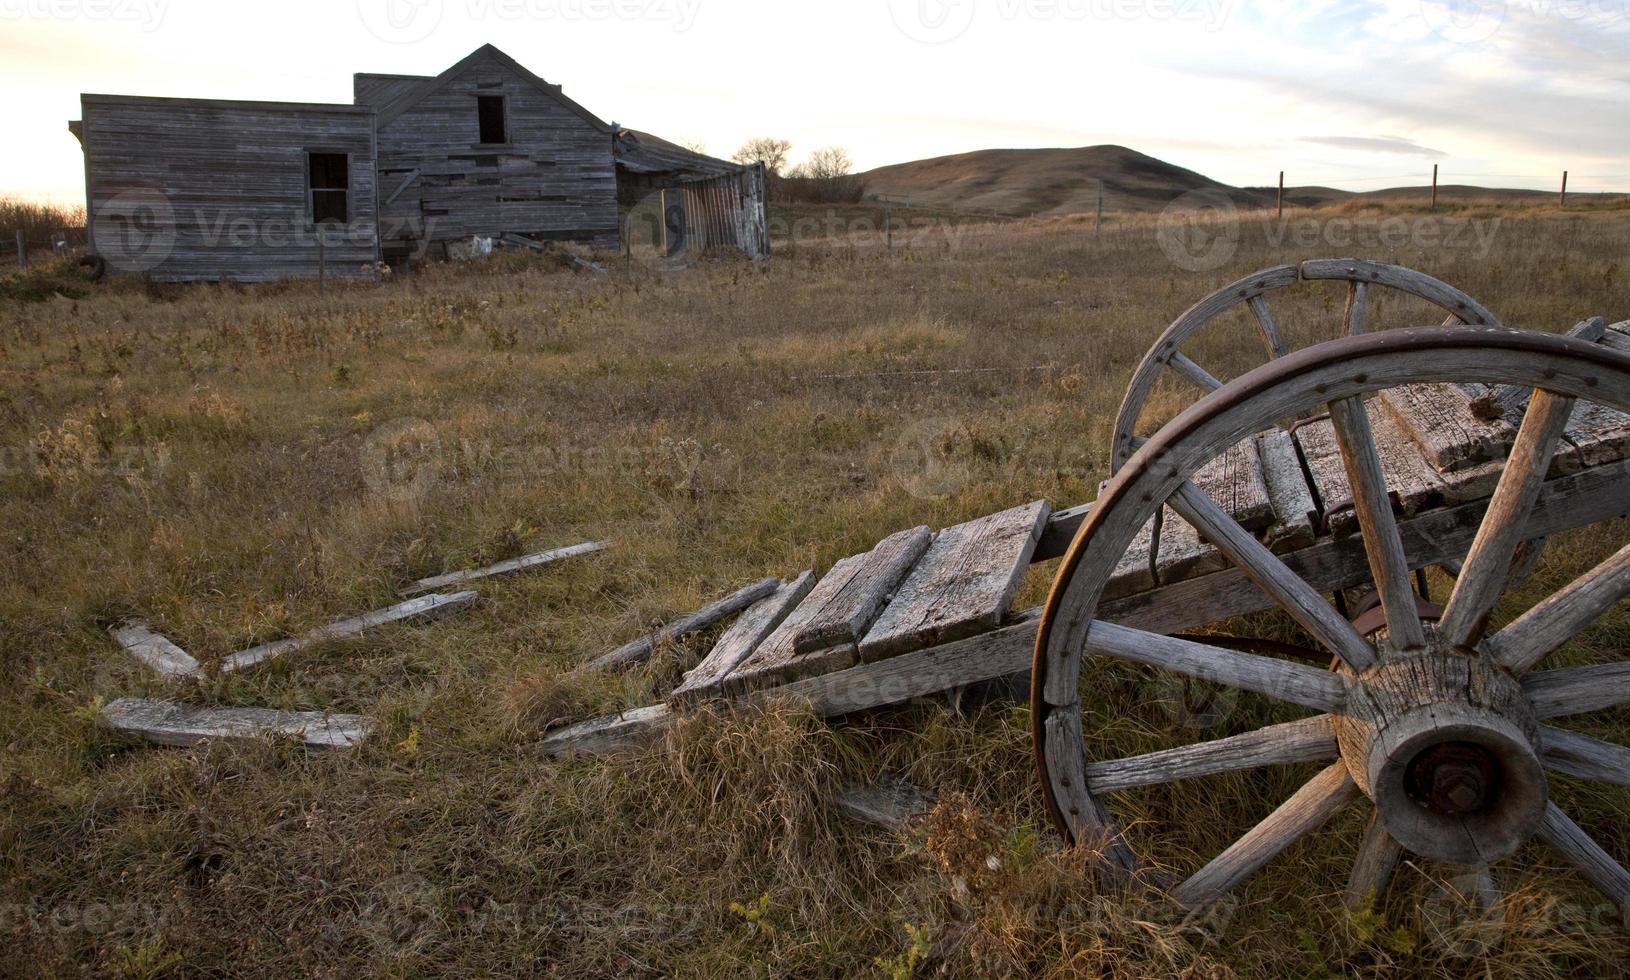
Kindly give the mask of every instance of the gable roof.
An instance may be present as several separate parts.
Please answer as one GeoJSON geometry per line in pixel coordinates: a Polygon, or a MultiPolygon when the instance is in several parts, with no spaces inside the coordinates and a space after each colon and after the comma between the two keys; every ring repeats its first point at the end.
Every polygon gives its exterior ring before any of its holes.
{"type": "Polygon", "coordinates": [[[613,128],[584,107],[563,95],[562,86],[549,83],[526,68],[513,58],[489,43],[482,46],[440,74],[388,101],[378,109],[378,125],[383,128],[429,96],[443,89],[468,67],[482,60],[490,59],[518,74],[521,78],[547,94],[594,127],[610,134],[613,128]]]}

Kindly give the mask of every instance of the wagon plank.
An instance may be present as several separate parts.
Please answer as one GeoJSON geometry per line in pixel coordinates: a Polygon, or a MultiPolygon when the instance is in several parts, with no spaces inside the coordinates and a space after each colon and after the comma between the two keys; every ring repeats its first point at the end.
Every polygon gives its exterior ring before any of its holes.
{"type": "Polygon", "coordinates": [[[682,684],[670,694],[669,703],[686,704],[723,695],[723,679],[751,654],[811,591],[815,583],[814,571],[806,571],[792,581],[781,583],[775,591],[746,610],[720,637],[710,652],[697,667],[686,673],[682,684]]]}
{"type": "Polygon", "coordinates": [[[1380,400],[1440,472],[1450,472],[1504,457],[1514,440],[1515,428],[1503,418],[1482,419],[1474,408],[1472,397],[1457,384],[1431,383],[1395,387],[1381,392],[1380,400]]]}
{"type": "Polygon", "coordinates": [[[927,547],[932,536],[926,526],[894,534],[866,553],[846,558],[835,564],[803,600],[743,663],[725,677],[724,689],[733,695],[851,666],[858,661],[857,639],[872,622],[889,593],[897,586],[927,547]]]}
{"type": "Polygon", "coordinates": [[[997,627],[1010,607],[1050,513],[1048,502],[1039,501],[946,529],[939,534],[860,643],[860,659],[872,662],[933,644],[947,642],[997,627]]]}
{"type": "Polygon", "coordinates": [[[427,595],[320,627],[301,636],[274,641],[244,650],[227,657],[222,663],[221,670],[227,672],[243,669],[333,640],[351,637],[376,627],[401,621],[437,618],[459,611],[473,604],[479,595],[474,590],[460,593],[427,595]]]}
{"type": "Polygon", "coordinates": [[[151,630],[146,621],[132,620],[112,630],[113,638],[135,658],[166,677],[195,676],[201,672],[197,660],[167,638],[151,630]]]}
{"type": "Polygon", "coordinates": [[[655,632],[599,656],[578,668],[584,671],[606,670],[646,662],[657,648],[690,634],[707,628],[724,619],[749,607],[774,593],[781,584],[777,578],[770,577],[736,591],[694,612],[671,621],[655,632]]]}
{"type": "MultiPolygon", "coordinates": [[[[1430,463],[1415,442],[1392,414],[1372,400],[1365,404],[1386,480],[1396,510],[1410,516],[1448,501],[1449,482],[1430,463]]],[[[1325,524],[1336,537],[1345,537],[1359,530],[1351,490],[1332,423],[1327,417],[1297,427],[1295,438],[1313,478],[1325,524]]]]}
{"type": "Polygon", "coordinates": [[[1286,431],[1276,429],[1257,436],[1258,451],[1267,495],[1274,517],[1262,535],[1265,544],[1276,553],[1289,551],[1312,545],[1316,535],[1314,524],[1317,509],[1292,438],[1286,431]]]}

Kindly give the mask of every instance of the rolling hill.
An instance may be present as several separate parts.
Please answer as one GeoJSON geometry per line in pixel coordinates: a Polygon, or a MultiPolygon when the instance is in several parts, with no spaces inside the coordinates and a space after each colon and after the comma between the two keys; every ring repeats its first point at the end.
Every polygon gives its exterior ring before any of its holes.
{"type": "MultiPolygon", "coordinates": [[[[867,197],[885,196],[911,205],[973,211],[992,211],[1007,215],[1053,215],[1091,212],[1097,208],[1099,180],[1103,186],[1103,206],[1107,212],[1155,212],[1190,191],[1215,191],[1241,207],[1272,207],[1277,189],[1270,187],[1234,187],[1120,145],[1104,145],[1078,148],[989,149],[885,166],[861,174],[867,197]]],[[[1427,185],[1354,192],[1319,186],[1286,187],[1285,204],[1294,207],[1319,207],[1355,199],[1423,199],[1431,193],[1427,185]]],[[[1440,198],[1544,202],[1555,199],[1554,192],[1476,187],[1468,185],[1441,185],[1440,198]]],[[[1619,196],[1579,193],[1569,195],[1570,202],[1619,196]]]]}

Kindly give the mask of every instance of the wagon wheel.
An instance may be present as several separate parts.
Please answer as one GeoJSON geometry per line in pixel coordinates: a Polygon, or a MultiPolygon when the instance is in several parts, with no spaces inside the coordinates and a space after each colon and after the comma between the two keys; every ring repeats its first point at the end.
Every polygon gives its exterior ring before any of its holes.
{"type": "Polygon", "coordinates": [[[1100,801],[1103,795],[1200,776],[1295,762],[1332,763],[1263,821],[1175,889],[1174,896],[1192,910],[1210,905],[1349,803],[1366,796],[1376,809],[1348,882],[1350,899],[1382,892],[1403,851],[1460,865],[1486,866],[1537,836],[1572,862],[1591,883],[1623,907],[1630,906],[1630,875],[1547,797],[1546,771],[1630,786],[1630,749],[1540,723],[1630,702],[1630,662],[1530,673],[1540,661],[1630,592],[1630,546],[1502,628],[1485,636],[1487,622],[1530,514],[1566,525],[1567,501],[1535,502],[1576,397],[1630,412],[1630,357],[1576,339],[1505,330],[1426,327],[1347,338],[1308,348],[1250,372],[1192,406],[1153,436],[1107,487],[1063,559],[1039,628],[1032,679],[1033,735],[1046,803],[1054,823],[1072,841],[1099,844],[1107,862],[1130,870],[1136,860],[1100,801]],[[1423,623],[1409,589],[1405,539],[1394,518],[1362,395],[1388,387],[1447,378],[1537,388],[1455,589],[1438,623],[1423,623]],[[1328,404],[1353,491],[1367,561],[1390,626],[1367,638],[1334,611],[1321,594],[1189,481],[1203,464],[1275,420],[1328,404]],[[1105,584],[1136,534],[1162,504],[1172,506],[1340,662],[1335,672],[1094,620],[1105,584]],[[1319,712],[1315,717],[1230,738],[1108,762],[1089,762],[1083,743],[1080,694],[1084,654],[1126,660],[1253,692],[1319,712]]]}
{"type": "Polygon", "coordinates": [[[1334,280],[1349,283],[1343,334],[1354,335],[1366,332],[1367,293],[1371,286],[1384,286],[1433,303],[1449,313],[1444,326],[1459,324],[1502,327],[1495,315],[1464,292],[1431,276],[1399,266],[1351,259],[1321,259],[1267,269],[1225,286],[1204,298],[1175,320],[1155,343],[1137,368],[1118,412],[1112,449],[1112,469],[1119,470],[1142,443],[1136,431],[1148,398],[1160,376],[1168,369],[1206,394],[1219,388],[1223,383],[1182,351],[1183,345],[1210,323],[1244,303],[1251,309],[1270,361],[1289,353],[1265,298],[1267,293],[1306,280],[1334,280]]]}

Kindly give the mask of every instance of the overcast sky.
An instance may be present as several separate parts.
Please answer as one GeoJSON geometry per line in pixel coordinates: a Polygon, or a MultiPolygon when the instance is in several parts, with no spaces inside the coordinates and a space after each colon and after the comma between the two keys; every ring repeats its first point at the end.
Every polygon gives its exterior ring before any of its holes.
{"type": "Polygon", "coordinates": [[[795,161],[821,145],[843,145],[861,168],[983,148],[1123,144],[1235,185],[1270,185],[1285,168],[1290,184],[1321,183],[1358,190],[1426,181],[1435,162],[1445,181],[1553,188],[1566,168],[1577,190],[1630,190],[1630,0],[862,0],[148,0],[0,0],[0,75],[9,152],[0,157],[0,193],[83,201],[82,159],[65,123],[79,115],[79,92],[349,103],[353,71],[436,74],[483,43],[492,42],[604,118],[728,156],[745,138],[768,134],[793,141],[795,161]]]}

